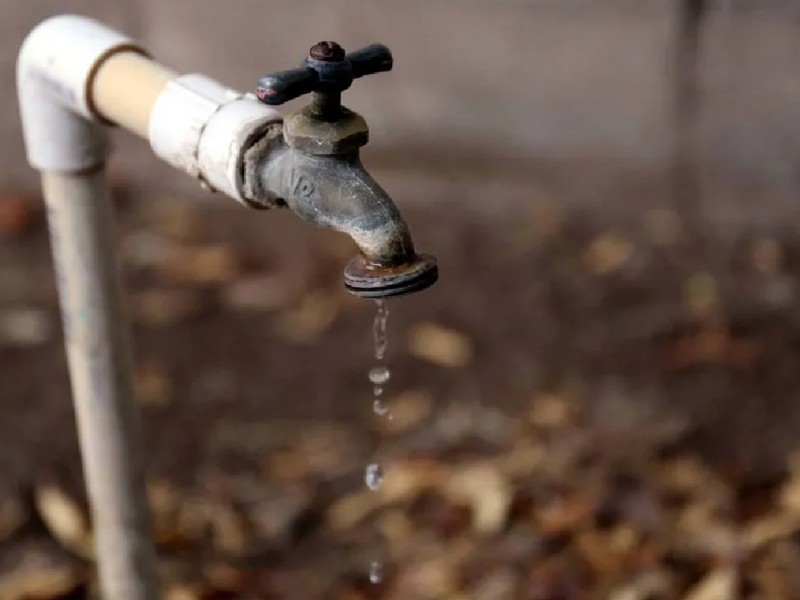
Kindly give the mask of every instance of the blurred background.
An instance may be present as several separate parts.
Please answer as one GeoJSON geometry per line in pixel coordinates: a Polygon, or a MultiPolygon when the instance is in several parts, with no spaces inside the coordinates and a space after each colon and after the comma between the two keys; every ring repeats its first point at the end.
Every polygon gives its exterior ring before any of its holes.
{"type": "Polygon", "coordinates": [[[143,142],[118,132],[112,166],[121,261],[135,347],[137,399],[144,414],[149,488],[167,598],[500,599],[800,598],[800,464],[795,456],[800,425],[800,325],[798,277],[800,273],[800,4],[789,0],[425,0],[203,0],[83,1],[29,0],[0,6],[0,104],[0,413],[0,598],[82,598],[94,595],[91,542],[44,215],[36,174],[25,163],[13,80],[17,48],[28,31],[44,17],[64,12],[85,13],[135,36],[161,61],[181,72],[203,72],[241,90],[251,90],[262,74],[296,65],[315,41],[333,38],[350,50],[380,40],[394,52],[395,70],[357,83],[343,100],[371,124],[363,161],[405,213],[418,248],[439,258],[441,280],[429,292],[389,302],[389,420],[372,414],[372,303],[347,296],[340,273],[355,251],[348,238],[311,228],[288,212],[252,213],[156,162],[143,142]],[[363,487],[364,466],[382,464],[387,479],[376,493],[363,487]],[[371,561],[385,561],[382,583],[367,581],[371,561]]]}

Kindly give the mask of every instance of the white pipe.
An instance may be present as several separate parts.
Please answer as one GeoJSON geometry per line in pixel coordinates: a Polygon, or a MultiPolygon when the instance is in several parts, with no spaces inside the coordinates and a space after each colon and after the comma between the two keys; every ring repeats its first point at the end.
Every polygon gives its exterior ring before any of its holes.
{"type": "Polygon", "coordinates": [[[110,56],[98,66],[91,89],[91,93],[96,110],[105,119],[127,129],[144,138],[148,138],[150,114],[157,98],[169,82],[177,77],[176,73],[160,65],[148,57],[134,51],[122,51],[110,56]]]}
{"type": "Polygon", "coordinates": [[[91,168],[103,163],[107,153],[107,132],[97,121],[89,92],[97,65],[114,53],[126,50],[142,52],[132,40],[89,19],[76,16],[52,17],[38,25],[26,38],[20,50],[17,65],[17,81],[22,124],[28,159],[33,168],[44,171],[74,171],[91,168]]]}
{"type": "Polygon", "coordinates": [[[101,590],[108,600],[155,600],[157,596],[155,553],[149,533],[149,522],[141,458],[138,412],[132,397],[131,375],[127,330],[121,310],[114,253],[114,235],[106,173],[99,168],[81,174],[44,172],[42,178],[56,271],[70,374],[84,470],[93,517],[101,590]]]}
{"type": "Polygon", "coordinates": [[[243,190],[242,165],[248,144],[270,124],[280,120],[281,114],[259,102],[250,94],[242,94],[202,75],[178,75],[147,57],[147,53],[131,39],[88,18],[66,15],[48,19],[35,28],[23,43],[18,60],[17,75],[23,130],[29,161],[36,169],[50,171],[76,171],[102,164],[107,153],[106,130],[101,124],[117,124],[149,140],[155,155],[196,178],[206,187],[222,192],[246,204],[250,203],[243,190]]]}
{"type": "Polygon", "coordinates": [[[59,16],[44,21],[29,34],[21,49],[17,65],[18,89],[28,162],[42,173],[59,290],[82,457],[92,509],[102,594],[107,600],[157,600],[155,553],[149,531],[142,469],[140,460],[137,411],[133,401],[127,335],[116,285],[110,205],[103,167],[108,151],[105,124],[117,124],[149,139],[155,154],[206,184],[246,203],[242,176],[245,151],[271,123],[281,119],[278,112],[202,76],[178,76],[148,58],[145,52],[127,37],[83,16],[59,16]]]}
{"type": "Polygon", "coordinates": [[[207,187],[224,193],[248,205],[251,201],[244,192],[243,169],[245,151],[270,124],[280,120],[280,113],[264,105],[250,95],[243,95],[203,75],[192,74],[179,77],[169,83],[157,98],[150,115],[149,136],[151,147],[156,155],[166,162],[198,179],[207,187]]]}

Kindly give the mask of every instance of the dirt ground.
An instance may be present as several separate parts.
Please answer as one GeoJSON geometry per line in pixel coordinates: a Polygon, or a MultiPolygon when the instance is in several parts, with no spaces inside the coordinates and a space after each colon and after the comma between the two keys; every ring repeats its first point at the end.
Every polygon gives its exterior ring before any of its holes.
{"type": "MultiPolygon", "coordinates": [[[[215,199],[144,197],[118,172],[120,243],[128,306],[133,319],[139,401],[144,415],[148,470],[158,539],[171,598],[617,598],[798,598],[800,504],[790,455],[800,423],[800,375],[794,359],[800,341],[797,280],[800,273],[800,222],[790,193],[766,190],[707,171],[700,173],[700,201],[683,191],[677,203],[674,174],[597,161],[467,163],[406,153],[412,162],[373,157],[377,175],[403,207],[420,250],[438,255],[442,281],[424,294],[391,302],[388,398],[395,420],[377,419],[370,411],[371,303],[346,296],[340,273],[353,250],[349,239],[308,228],[291,214],[255,214],[215,199]],[[377,459],[385,465],[387,480],[378,494],[362,489],[363,466],[377,459]],[[386,576],[379,586],[365,581],[366,568],[376,556],[386,559],[386,576]]],[[[91,547],[46,235],[39,202],[8,192],[0,201],[0,598],[81,598],[91,593],[91,547]]]]}

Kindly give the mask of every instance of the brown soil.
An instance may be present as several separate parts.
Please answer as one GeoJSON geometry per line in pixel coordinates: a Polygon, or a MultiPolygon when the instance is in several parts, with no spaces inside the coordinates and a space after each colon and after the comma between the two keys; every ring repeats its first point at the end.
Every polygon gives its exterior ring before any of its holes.
{"type": "MultiPolygon", "coordinates": [[[[342,454],[343,470],[334,477],[313,472],[293,482],[307,491],[310,521],[254,553],[241,551],[252,566],[266,559],[272,570],[263,589],[302,587],[302,565],[326,573],[353,598],[391,592],[388,587],[365,591],[353,567],[324,556],[335,548],[349,547],[361,561],[370,547],[363,532],[332,532],[317,522],[337,499],[358,489],[360,469],[378,447],[400,465],[412,455],[453,467],[506,453],[526,435],[513,429],[547,398],[558,397],[577,414],[556,426],[570,432],[577,422],[607,474],[620,456],[633,460],[688,454],[709,465],[746,512],[757,504],[749,489],[773,491],[782,477],[800,420],[795,399],[800,387],[794,356],[800,342],[796,283],[800,265],[795,209],[780,193],[719,182],[728,180],[703,174],[703,203],[675,204],[668,174],[644,172],[609,163],[535,164],[503,171],[479,164],[457,167],[440,162],[436,177],[402,169],[384,169],[379,175],[404,208],[420,249],[438,255],[442,280],[429,292],[390,303],[390,398],[411,389],[429,399],[432,415],[387,440],[376,430],[365,372],[370,365],[372,304],[348,298],[341,288],[340,270],[352,251],[348,241],[328,232],[313,231],[289,214],[254,214],[220,202],[190,208],[187,200],[134,199],[120,207],[128,297],[137,314],[134,332],[139,383],[148,399],[144,404],[148,472],[186,494],[223,493],[208,480],[258,473],[267,489],[280,489],[286,473],[271,456],[304,432],[344,431],[355,448],[342,454]],[[481,433],[453,445],[436,425],[458,406],[498,412],[513,431],[499,441],[481,433]],[[472,356],[450,368],[453,340],[445,336],[441,349],[425,359],[408,350],[407,337],[422,321],[461,334],[472,356]],[[277,281],[275,307],[247,311],[231,304],[231,285],[255,276],[277,281]],[[173,260],[141,258],[150,231],[185,251],[173,260]],[[227,258],[206,262],[198,258],[211,245],[227,258]],[[165,318],[163,303],[179,306],[165,318]],[[149,306],[143,296],[156,290],[149,306]]],[[[54,480],[77,496],[81,484],[65,360],[56,329],[47,340],[33,344],[5,340],[0,349],[0,440],[0,495],[30,499],[41,482],[54,480]]],[[[54,320],[56,313],[45,231],[41,225],[28,232],[8,231],[0,244],[1,308],[37,307],[54,320]]],[[[570,589],[528,586],[514,598],[584,598],[600,579],[595,569],[610,568],[619,584],[627,567],[572,565],[567,562],[539,581],[561,581],[560,570],[577,574],[570,589]]],[[[414,524],[433,519],[443,541],[466,529],[455,506],[422,492],[402,508],[414,524]]],[[[675,590],[687,590],[716,569],[707,558],[676,568],[675,590]]],[[[9,556],[22,541],[47,531],[37,516],[4,543],[9,556]]],[[[175,556],[217,556],[213,541],[184,545],[175,556]]],[[[513,479],[515,509],[525,515],[529,480],[513,479]]],[[[548,543],[587,547],[608,541],[548,535],[548,543]]],[[[494,534],[491,548],[514,546],[513,526],[494,534]]],[[[634,476],[649,482],[653,462],[634,476]]],[[[570,537],[581,528],[566,517],[570,537]]]]}

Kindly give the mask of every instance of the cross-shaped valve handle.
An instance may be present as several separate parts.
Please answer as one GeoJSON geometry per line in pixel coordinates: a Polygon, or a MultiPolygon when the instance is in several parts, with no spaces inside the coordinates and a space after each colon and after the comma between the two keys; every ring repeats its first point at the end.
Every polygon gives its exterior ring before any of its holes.
{"type": "Polygon", "coordinates": [[[259,100],[270,105],[279,105],[305,94],[315,92],[323,96],[322,101],[330,107],[339,106],[341,92],[349,88],[354,79],[372,74],[392,70],[393,58],[389,48],[381,44],[373,44],[347,54],[337,42],[323,41],[312,47],[302,67],[275,73],[262,77],[255,92],[259,100]]]}

